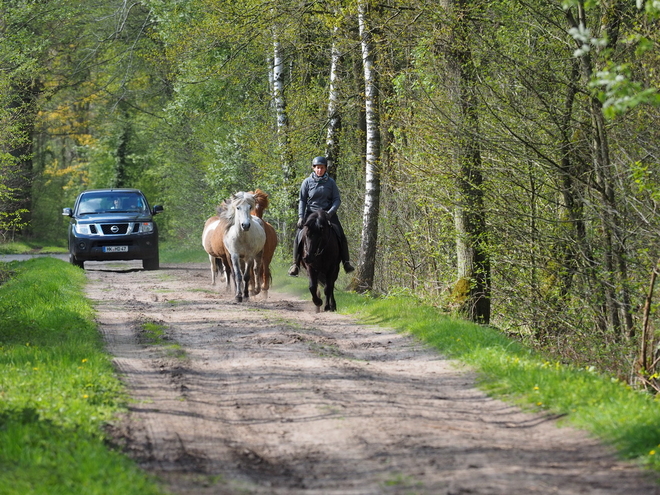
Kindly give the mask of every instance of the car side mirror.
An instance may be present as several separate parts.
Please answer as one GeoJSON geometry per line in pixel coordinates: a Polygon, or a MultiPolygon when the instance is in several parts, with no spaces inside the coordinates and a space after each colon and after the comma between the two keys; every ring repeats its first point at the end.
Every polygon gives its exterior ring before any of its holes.
{"type": "Polygon", "coordinates": [[[153,207],[152,214],[155,215],[164,211],[164,209],[162,205],[156,205],[153,207]]]}
{"type": "Polygon", "coordinates": [[[63,208],[62,215],[65,216],[71,217],[73,216],[72,209],[67,207],[68,208],[63,208]]]}

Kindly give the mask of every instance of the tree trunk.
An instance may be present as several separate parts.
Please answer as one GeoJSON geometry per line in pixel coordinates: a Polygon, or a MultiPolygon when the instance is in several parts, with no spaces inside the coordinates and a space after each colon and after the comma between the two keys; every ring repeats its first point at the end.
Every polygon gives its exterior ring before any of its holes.
{"type": "MultiPolygon", "coordinates": [[[[592,126],[592,163],[597,189],[601,197],[600,214],[603,232],[603,262],[605,273],[604,288],[606,299],[607,318],[611,329],[617,338],[622,334],[622,318],[628,335],[633,335],[633,323],[631,309],[631,299],[628,286],[628,270],[625,255],[625,234],[621,228],[612,170],[613,166],[610,157],[608,133],[601,103],[596,96],[592,94],[589,108],[592,126]]],[[[614,43],[618,34],[620,12],[617,1],[612,9],[608,9],[608,14],[615,17],[609,24],[604,24],[603,29],[607,31],[610,46],[614,43]]],[[[591,53],[587,52],[578,57],[586,83],[590,82],[593,72],[593,63],[591,53]]],[[[571,11],[567,9],[567,17],[572,28],[587,27],[586,13],[581,3],[577,10],[578,16],[576,20],[571,11]]]]}
{"type": "Polygon", "coordinates": [[[456,233],[457,263],[457,273],[458,281],[454,292],[462,296],[464,313],[473,321],[483,323],[490,323],[490,262],[488,250],[483,194],[482,162],[479,138],[480,134],[476,92],[475,91],[476,82],[467,26],[468,2],[461,0],[443,0],[444,5],[452,15],[450,46],[446,50],[448,69],[448,85],[452,102],[457,112],[455,119],[455,144],[454,159],[458,175],[457,182],[457,202],[454,213],[456,233]]]}
{"type": "Polygon", "coordinates": [[[328,161],[328,173],[334,178],[336,178],[337,166],[337,160],[340,148],[339,141],[342,121],[339,109],[339,92],[337,86],[339,79],[338,73],[342,55],[336,44],[336,36],[338,29],[336,26],[333,31],[335,39],[332,45],[331,56],[330,80],[328,102],[328,124],[326,140],[326,149],[325,154],[328,161]]]}
{"type": "Polygon", "coordinates": [[[289,123],[285,98],[284,93],[284,62],[276,26],[273,30],[273,56],[272,77],[273,99],[276,115],[277,135],[284,186],[289,189],[286,194],[287,200],[292,211],[297,209],[297,190],[290,147],[289,128],[289,123]]]}
{"type": "Polygon", "coordinates": [[[8,109],[13,121],[17,123],[18,134],[20,137],[11,142],[11,147],[8,151],[13,160],[3,168],[1,181],[12,193],[0,205],[0,210],[5,213],[13,213],[22,210],[20,225],[29,223],[32,198],[33,164],[32,160],[35,124],[37,113],[36,100],[41,92],[41,85],[38,81],[30,80],[12,85],[12,94],[8,109]]]}
{"type": "Polygon", "coordinates": [[[373,289],[377,244],[379,207],[380,197],[380,150],[381,146],[379,108],[378,80],[374,65],[375,57],[369,15],[368,0],[359,2],[358,9],[358,17],[361,42],[365,89],[366,142],[365,196],[363,214],[363,222],[359,262],[355,284],[356,290],[365,292],[373,289]]]}

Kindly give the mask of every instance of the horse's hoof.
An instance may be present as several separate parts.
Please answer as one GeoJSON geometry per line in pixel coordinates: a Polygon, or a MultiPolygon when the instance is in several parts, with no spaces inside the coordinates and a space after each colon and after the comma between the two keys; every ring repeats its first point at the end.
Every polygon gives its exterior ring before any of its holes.
{"type": "Polygon", "coordinates": [[[236,302],[241,302],[243,301],[243,297],[241,296],[236,296],[235,299],[236,302]]]}
{"type": "Polygon", "coordinates": [[[315,311],[316,313],[320,313],[320,306],[315,306],[315,311]]]}

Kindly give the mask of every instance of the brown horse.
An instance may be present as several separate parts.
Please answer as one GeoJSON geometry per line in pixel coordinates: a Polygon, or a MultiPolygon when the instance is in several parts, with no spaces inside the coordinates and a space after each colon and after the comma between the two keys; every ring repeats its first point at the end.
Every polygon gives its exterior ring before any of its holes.
{"type": "Polygon", "coordinates": [[[223,273],[226,281],[226,288],[228,291],[231,286],[231,268],[228,255],[225,249],[224,242],[224,234],[228,226],[228,222],[224,214],[228,205],[224,202],[217,207],[217,215],[210,218],[205,222],[202,238],[202,243],[205,250],[208,253],[211,266],[211,277],[212,285],[216,285],[216,279],[219,273],[223,273]]]}
{"type": "MultiPolygon", "coordinates": [[[[272,279],[271,272],[269,266],[271,262],[278,243],[277,234],[272,225],[262,220],[264,229],[266,234],[266,241],[264,246],[262,262],[262,271],[261,290],[264,291],[264,297],[267,297],[267,292],[270,286],[272,279]]],[[[261,219],[263,219],[264,210],[268,208],[269,203],[268,194],[256,188],[256,191],[250,192],[255,198],[255,206],[251,213],[261,219]]],[[[251,277],[252,281],[256,277],[251,277]]]]}

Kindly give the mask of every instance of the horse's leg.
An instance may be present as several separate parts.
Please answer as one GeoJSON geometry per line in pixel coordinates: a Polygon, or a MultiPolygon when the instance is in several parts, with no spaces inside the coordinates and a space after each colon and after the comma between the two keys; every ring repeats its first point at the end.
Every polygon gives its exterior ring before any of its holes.
{"type": "Polygon", "coordinates": [[[253,266],[253,270],[251,274],[253,278],[253,282],[254,290],[253,295],[257,295],[261,292],[262,288],[262,282],[263,260],[263,251],[260,251],[256,256],[251,266],[253,266]]]}
{"type": "Polygon", "coordinates": [[[309,282],[309,290],[312,296],[313,303],[317,308],[318,313],[318,309],[323,303],[322,299],[318,295],[318,275],[316,270],[311,270],[308,266],[309,282]]]}
{"type": "Polygon", "coordinates": [[[262,283],[262,289],[264,301],[268,299],[268,293],[270,282],[271,275],[269,267],[267,263],[262,263],[261,277],[262,283]]]}
{"type": "Polygon", "coordinates": [[[232,272],[230,263],[228,258],[226,254],[221,260],[224,268],[226,286],[225,287],[225,292],[229,292],[231,288],[231,282],[232,272]]]}
{"type": "Polygon", "coordinates": [[[235,299],[238,302],[242,302],[243,298],[241,290],[243,277],[241,271],[240,257],[237,253],[231,255],[232,269],[232,273],[234,278],[236,290],[236,294],[235,299]]]}
{"type": "Polygon", "coordinates": [[[217,269],[216,260],[213,256],[209,254],[209,259],[211,266],[211,275],[212,285],[215,285],[216,283],[217,269]]]}
{"type": "Polygon", "coordinates": [[[249,277],[248,275],[250,289],[250,293],[252,296],[256,295],[255,291],[256,289],[255,285],[254,268],[254,263],[250,263],[250,264],[246,266],[246,272],[248,272],[249,277]]]}
{"type": "Polygon", "coordinates": [[[326,281],[325,292],[326,302],[325,311],[336,311],[336,302],[334,294],[334,289],[337,277],[339,273],[339,264],[338,266],[332,268],[330,272],[326,274],[326,281]]]}
{"type": "Polygon", "coordinates": [[[327,281],[325,288],[325,294],[326,304],[324,308],[325,311],[336,311],[336,304],[334,296],[334,281],[327,281]]]}
{"type": "Polygon", "coordinates": [[[249,288],[253,261],[248,258],[246,258],[244,267],[243,272],[243,296],[246,301],[249,299],[249,288]]]}

